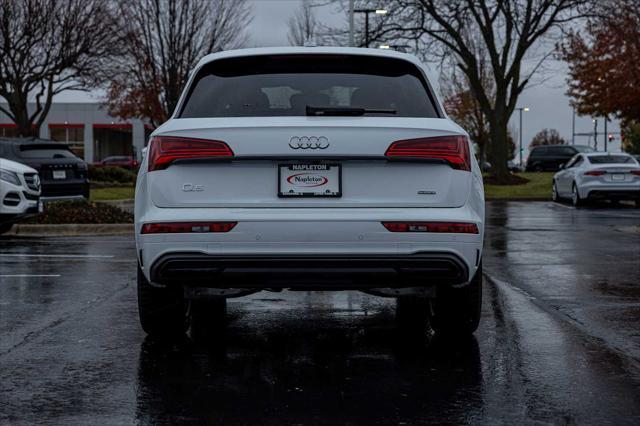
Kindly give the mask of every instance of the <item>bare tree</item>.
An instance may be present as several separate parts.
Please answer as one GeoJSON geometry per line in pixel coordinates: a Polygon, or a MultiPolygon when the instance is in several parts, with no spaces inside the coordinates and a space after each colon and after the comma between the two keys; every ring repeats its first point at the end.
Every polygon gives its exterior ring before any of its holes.
{"type": "Polygon", "coordinates": [[[113,68],[113,75],[108,88],[107,101],[110,113],[123,118],[144,118],[158,126],[172,114],[191,70],[200,58],[207,54],[241,46],[246,42],[246,27],[251,20],[251,11],[246,0],[137,0],[133,2],[121,0],[119,7],[121,18],[120,28],[123,35],[124,54],[113,68]]]}
{"type": "MultiPolygon", "coordinates": [[[[475,142],[478,148],[478,156],[482,164],[485,164],[487,151],[490,141],[490,129],[489,124],[472,89],[466,76],[457,69],[453,68],[451,74],[448,78],[441,78],[441,82],[440,86],[444,99],[444,108],[449,116],[468,132],[473,142],[475,142]]],[[[492,100],[495,96],[495,87],[492,77],[488,74],[486,64],[482,64],[480,68],[481,77],[484,91],[490,94],[492,100]]]]}
{"type": "Polygon", "coordinates": [[[303,0],[303,2],[295,15],[288,20],[288,40],[291,45],[296,46],[303,46],[310,41],[314,41],[316,35],[316,31],[318,27],[318,22],[313,9],[315,7],[310,0],[303,0]]]}
{"type": "Polygon", "coordinates": [[[0,106],[0,110],[16,123],[19,136],[36,136],[49,111],[54,96],[66,90],[83,90],[100,78],[103,63],[114,54],[117,45],[109,3],[101,0],[0,0],[0,95],[7,103],[7,107],[0,106]],[[29,99],[35,102],[35,108],[28,108],[29,99]]]}
{"type": "MultiPolygon", "coordinates": [[[[370,30],[368,40],[393,44],[405,43],[413,45],[416,52],[424,58],[449,64],[454,63],[467,78],[471,89],[489,123],[492,161],[498,182],[510,180],[507,168],[508,146],[508,122],[516,106],[518,98],[544,62],[556,50],[550,39],[560,34],[563,26],[586,14],[593,4],[589,0],[393,0],[386,3],[388,11],[379,24],[370,30]],[[488,61],[489,73],[493,76],[495,97],[488,93],[482,83],[480,65],[485,57],[488,61]]],[[[379,3],[374,0],[362,0],[358,7],[374,7],[379,3]]]]}

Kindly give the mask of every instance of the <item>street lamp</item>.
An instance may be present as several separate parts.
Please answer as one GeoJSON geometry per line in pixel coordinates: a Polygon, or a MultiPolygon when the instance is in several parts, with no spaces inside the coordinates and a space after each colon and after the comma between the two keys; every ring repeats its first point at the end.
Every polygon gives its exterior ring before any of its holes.
{"type": "Polygon", "coordinates": [[[369,14],[386,15],[389,11],[386,9],[355,9],[352,13],[361,13],[365,15],[365,47],[369,47],[369,14]]]}
{"type": "Polygon", "coordinates": [[[519,111],[519,122],[520,120],[519,129],[519,163],[521,167],[523,163],[523,155],[522,138],[523,134],[522,130],[523,126],[523,114],[522,116],[523,111],[527,112],[531,110],[527,107],[521,107],[517,108],[514,108],[519,111]]]}

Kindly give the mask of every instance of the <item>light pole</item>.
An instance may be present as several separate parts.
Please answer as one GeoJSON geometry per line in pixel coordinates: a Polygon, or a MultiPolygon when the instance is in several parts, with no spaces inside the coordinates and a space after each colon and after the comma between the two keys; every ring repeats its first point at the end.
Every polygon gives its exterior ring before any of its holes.
{"type": "Polygon", "coordinates": [[[527,113],[530,109],[527,107],[520,107],[515,109],[519,111],[519,122],[520,120],[519,127],[519,165],[522,166],[523,162],[523,155],[522,138],[523,134],[522,130],[523,126],[523,111],[527,113]]]}
{"type": "Polygon", "coordinates": [[[383,15],[387,14],[389,12],[385,9],[355,9],[352,13],[361,13],[365,15],[365,47],[369,47],[369,14],[374,13],[374,14],[383,15]]]}

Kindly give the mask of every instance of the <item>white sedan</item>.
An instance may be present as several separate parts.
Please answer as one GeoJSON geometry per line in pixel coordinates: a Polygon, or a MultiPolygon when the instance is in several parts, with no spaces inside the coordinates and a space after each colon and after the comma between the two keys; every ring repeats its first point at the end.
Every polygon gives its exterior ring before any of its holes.
{"type": "Polygon", "coordinates": [[[624,199],[635,200],[636,206],[640,206],[640,165],[631,155],[623,153],[610,154],[612,153],[593,152],[595,153],[581,153],[574,156],[553,176],[552,197],[555,202],[563,198],[569,198],[575,206],[583,204],[586,200],[599,199],[619,200],[624,199]]]}

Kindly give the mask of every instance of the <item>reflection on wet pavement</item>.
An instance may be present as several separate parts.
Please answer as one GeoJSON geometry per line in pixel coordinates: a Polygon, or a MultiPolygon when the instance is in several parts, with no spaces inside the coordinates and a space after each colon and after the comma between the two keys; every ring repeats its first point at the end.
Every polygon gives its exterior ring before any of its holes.
{"type": "Polygon", "coordinates": [[[485,269],[486,273],[482,323],[474,337],[455,343],[424,336],[404,335],[394,324],[394,301],[353,292],[330,293],[308,292],[261,293],[229,302],[229,324],[224,333],[166,342],[147,339],[138,326],[135,296],[135,253],[132,239],[119,237],[32,240],[21,238],[0,241],[0,253],[31,254],[91,254],[96,258],[0,258],[0,273],[60,274],[60,278],[0,278],[0,423],[113,424],[220,423],[224,424],[447,423],[549,423],[636,424],[640,422],[640,374],[632,352],[638,335],[637,285],[640,274],[631,256],[639,253],[639,235],[609,232],[609,227],[638,223],[638,211],[600,209],[592,219],[589,210],[576,211],[544,203],[501,203],[489,205],[485,269]],[[617,336],[605,342],[599,338],[602,333],[617,336]]]}

